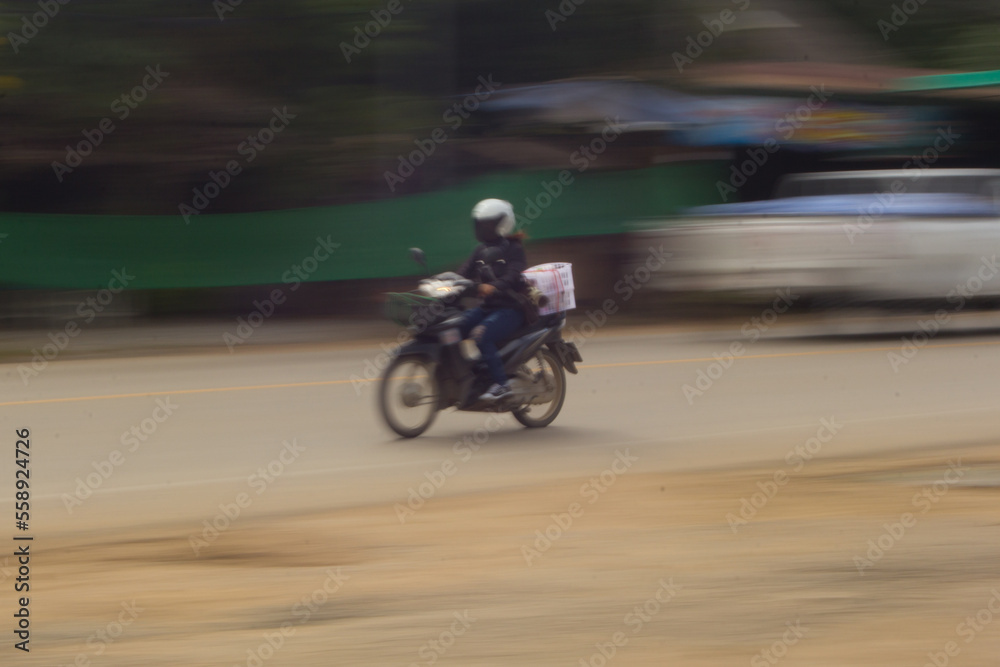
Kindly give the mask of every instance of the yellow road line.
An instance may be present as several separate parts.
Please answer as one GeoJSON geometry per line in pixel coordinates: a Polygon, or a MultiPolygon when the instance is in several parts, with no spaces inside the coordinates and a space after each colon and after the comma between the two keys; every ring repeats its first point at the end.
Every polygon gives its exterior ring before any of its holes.
{"type": "Polygon", "coordinates": [[[147,397],[154,396],[158,397],[163,396],[257,390],[292,388],[349,384],[353,380],[333,380],[327,381],[246,386],[165,391],[76,397],[5,402],[0,403],[0,407],[86,401],[147,397]]]}
{"type": "MultiPolygon", "coordinates": [[[[796,352],[735,356],[734,360],[785,358],[805,356],[822,356],[863,353],[900,351],[899,345],[891,347],[864,348],[841,350],[818,350],[802,352],[796,352]]],[[[617,363],[593,365],[581,365],[577,368],[584,369],[613,368],[635,366],[648,366],[685,363],[709,363],[719,361],[714,356],[705,358],[698,358],[617,363]]],[[[927,345],[919,349],[1000,346],[1000,341],[992,341],[988,342],[927,345]]]]}
{"type": "MultiPolygon", "coordinates": [[[[278,389],[344,385],[356,382],[375,382],[379,379],[359,379],[353,380],[338,380],[262,385],[193,389],[75,397],[2,402],[0,407],[6,407],[148,397],[278,389]]],[[[812,356],[822,356],[899,351],[898,345],[891,347],[864,348],[840,350],[817,350],[809,351],[735,356],[734,360],[770,359],[812,356]]],[[[695,363],[709,363],[719,361],[714,356],[703,358],[692,358],[603,364],[579,365],[579,369],[583,370],[695,363]]],[[[969,347],[989,347],[1000,346],[1000,340],[999,341],[926,345],[923,349],[935,349],[969,347]]]]}

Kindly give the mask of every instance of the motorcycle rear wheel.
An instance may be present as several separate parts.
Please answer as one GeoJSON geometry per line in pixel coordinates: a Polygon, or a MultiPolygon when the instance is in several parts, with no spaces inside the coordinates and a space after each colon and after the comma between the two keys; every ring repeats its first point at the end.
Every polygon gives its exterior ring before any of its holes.
{"type": "Polygon", "coordinates": [[[424,357],[404,356],[394,360],[384,372],[379,390],[379,407],[386,424],[397,434],[404,438],[415,438],[423,434],[432,424],[437,414],[440,393],[433,363],[424,357]]]}
{"type": "Polygon", "coordinates": [[[546,375],[546,381],[553,384],[554,397],[552,401],[539,405],[527,405],[513,411],[514,418],[527,428],[543,428],[551,424],[559,414],[564,404],[566,393],[566,377],[564,368],[556,355],[551,350],[543,349],[521,368],[522,372],[526,371],[532,375],[540,373],[546,375]]]}

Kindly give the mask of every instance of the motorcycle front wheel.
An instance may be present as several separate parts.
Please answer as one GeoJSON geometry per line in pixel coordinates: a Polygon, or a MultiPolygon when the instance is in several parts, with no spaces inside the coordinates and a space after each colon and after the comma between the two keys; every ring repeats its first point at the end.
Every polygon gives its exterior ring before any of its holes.
{"type": "Polygon", "coordinates": [[[416,438],[425,432],[433,422],[438,411],[439,395],[438,383],[435,377],[434,366],[428,359],[421,357],[407,357],[403,356],[394,360],[383,374],[379,394],[379,406],[384,420],[393,431],[404,438],[416,438]]]}

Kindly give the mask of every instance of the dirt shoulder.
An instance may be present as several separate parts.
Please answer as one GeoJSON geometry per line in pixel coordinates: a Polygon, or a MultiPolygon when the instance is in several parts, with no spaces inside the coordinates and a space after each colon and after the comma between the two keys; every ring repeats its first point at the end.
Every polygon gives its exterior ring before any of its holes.
{"type": "Polygon", "coordinates": [[[434,500],[400,522],[390,505],[366,506],[312,514],[241,518],[238,525],[192,544],[189,525],[172,525],[162,510],[140,531],[48,536],[35,543],[32,652],[18,657],[18,665],[72,664],[79,656],[108,665],[403,665],[435,663],[461,665],[602,665],[602,652],[615,655],[606,664],[715,666],[725,664],[853,665],[883,667],[925,664],[928,652],[958,651],[953,664],[990,665],[1000,649],[1000,624],[989,624],[1000,605],[996,513],[1000,460],[994,446],[958,450],[927,451],[898,457],[811,462],[779,484],[772,469],[747,469],[680,474],[623,474],[600,488],[583,478],[434,500]]]}

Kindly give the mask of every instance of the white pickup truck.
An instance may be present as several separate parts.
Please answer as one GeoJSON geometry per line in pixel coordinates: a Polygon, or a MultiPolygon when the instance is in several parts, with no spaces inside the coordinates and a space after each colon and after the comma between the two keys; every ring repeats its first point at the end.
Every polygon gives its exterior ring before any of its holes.
{"type": "Polygon", "coordinates": [[[1000,295],[1000,170],[972,169],[916,169],[912,170],[837,172],[792,175],[781,182],[770,200],[702,207],[689,210],[677,219],[645,226],[632,235],[638,253],[661,243],[671,255],[665,268],[655,274],[649,286],[674,292],[721,292],[757,295],[787,288],[802,296],[833,296],[865,301],[923,298],[959,298],[1000,295]]]}

